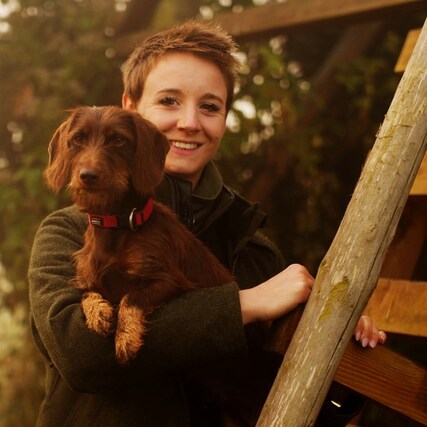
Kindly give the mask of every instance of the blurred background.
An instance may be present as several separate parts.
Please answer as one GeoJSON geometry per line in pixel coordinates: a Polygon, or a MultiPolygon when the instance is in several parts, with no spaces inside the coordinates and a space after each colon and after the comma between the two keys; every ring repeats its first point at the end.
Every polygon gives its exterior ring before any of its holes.
{"type": "MultiPolygon", "coordinates": [[[[69,203],[67,195],[54,196],[43,184],[42,172],[47,163],[47,145],[54,131],[71,107],[82,104],[95,105],[120,104],[122,88],[120,66],[137,42],[153,32],[192,17],[217,20],[237,38],[243,63],[240,86],[227,122],[228,131],[223,141],[217,162],[228,184],[253,201],[259,201],[269,216],[266,232],[279,246],[288,262],[297,262],[307,265],[314,275],[334,236],[361,171],[364,161],[391,101],[401,76],[394,68],[409,30],[423,26],[427,9],[407,8],[369,15],[362,19],[355,16],[339,18],[340,1],[324,0],[325,4],[336,5],[337,19],[321,20],[251,32],[250,21],[243,31],[233,24],[242,22],[240,16],[249,8],[267,8],[287,1],[251,0],[66,0],[1,0],[0,5],[0,427],[32,427],[43,392],[43,367],[29,330],[28,301],[26,274],[33,236],[41,220],[51,211],[69,203]]],[[[364,425],[413,425],[405,418],[382,414],[382,422],[366,420],[364,425]]],[[[427,280],[420,261],[414,279],[427,280]]]]}

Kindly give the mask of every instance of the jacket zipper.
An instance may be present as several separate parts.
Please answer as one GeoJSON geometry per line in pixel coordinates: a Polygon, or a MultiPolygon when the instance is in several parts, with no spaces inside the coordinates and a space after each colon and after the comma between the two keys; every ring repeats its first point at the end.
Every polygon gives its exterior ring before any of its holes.
{"type": "Polygon", "coordinates": [[[239,259],[239,255],[238,254],[234,254],[236,255],[233,255],[232,262],[231,274],[234,276],[236,275],[237,265],[239,259]]]}

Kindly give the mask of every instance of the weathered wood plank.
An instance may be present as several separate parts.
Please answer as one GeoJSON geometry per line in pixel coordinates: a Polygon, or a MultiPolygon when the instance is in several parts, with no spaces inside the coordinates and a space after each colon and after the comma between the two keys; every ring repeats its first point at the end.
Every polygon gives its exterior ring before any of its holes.
{"type": "Polygon", "coordinates": [[[257,424],[260,427],[291,426],[295,427],[313,425],[357,323],[374,289],[388,247],[392,239],[418,169],[426,152],[427,142],[427,45],[427,20],[413,54],[397,90],[376,140],[335,238],[319,269],[314,288],[257,424]]]}
{"type": "Polygon", "coordinates": [[[404,13],[421,10],[427,10],[427,6],[425,0],[295,0],[290,0],[284,3],[272,3],[257,7],[246,8],[239,14],[229,12],[216,15],[215,20],[219,23],[237,39],[258,37],[268,34],[283,32],[285,30],[300,28],[315,24],[329,24],[332,20],[336,23],[341,21],[347,24],[361,19],[365,21],[378,18],[383,18],[388,13],[404,13]]]}
{"type": "MultiPolygon", "coordinates": [[[[363,348],[352,339],[345,350],[334,380],[367,397],[387,407],[397,411],[417,421],[427,425],[427,368],[412,361],[384,346],[378,346],[374,349],[363,348]]],[[[271,341],[266,345],[266,349],[284,355],[303,312],[302,305],[288,315],[288,320],[285,324],[287,328],[272,331],[271,341]]],[[[380,279],[373,297],[380,299],[385,286],[391,282],[395,286],[403,285],[405,288],[414,282],[399,282],[380,279]]],[[[381,316],[382,308],[375,304],[375,309],[369,314],[374,316],[376,323],[381,316]]],[[[418,287],[425,286],[422,290],[422,295],[427,295],[427,283],[417,283],[418,287]]],[[[420,322],[426,327],[427,322],[421,318],[420,322]]],[[[405,304],[407,300],[406,293],[404,297],[405,304]]],[[[412,301],[408,301],[408,309],[412,301]]]]}
{"type": "MultiPolygon", "coordinates": [[[[293,29],[298,30],[314,25],[328,25],[340,23],[347,25],[357,22],[364,22],[375,19],[383,19],[389,14],[403,14],[421,11],[427,11],[427,1],[421,0],[293,0],[282,3],[276,3],[255,7],[247,8],[239,13],[228,12],[216,15],[214,19],[218,23],[234,37],[239,40],[260,38],[282,33],[293,29]]],[[[154,32],[145,30],[118,38],[114,44],[118,55],[123,56],[128,54],[132,51],[136,44],[154,32]]]]}
{"type": "Polygon", "coordinates": [[[411,197],[408,201],[404,209],[397,232],[387,252],[380,274],[381,277],[407,280],[411,280],[418,262],[421,252],[426,240],[427,234],[427,204],[425,198],[411,197]]]}
{"type": "MultiPolygon", "coordinates": [[[[427,425],[427,368],[408,359],[383,346],[379,346],[374,349],[362,348],[352,339],[346,349],[335,376],[334,380],[367,397],[387,407],[397,411],[417,421],[427,425]]],[[[299,307],[291,313],[285,328],[278,331],[273,331],[273,340],[267,344],[266,349],[284,355],[301,316],[303,307],[299,307]]],[[[373,297],[380,299],[384,286],[391,281],[380,279],[373,297]]],[[[376,304],[375,309],[370,313],[379,323],[379,314],[384,310],[376,304]]],[[[418,283],[418,287],[425,286],[421,291],[424,296],[427,292],[427,283],[418,283]]],[[[409,285],[413,282],[398,282],[394,281],[392,286],[409,285]]],[[[426,321],[421,318],[420,323],[427,325],[426,321]]],[[[405,293],[405,303],[407,298],[405,293]]]]}
{"type": "Polygon", "coordinates": [[[396,64],[394,71],[399,73],[404,71],[412,53],[418,39],[421,29],[414,29],[409,32],[406,39],[396,64]]]}
{"type": "Polygon", "coordinates": [[[338,382],[361,394],[426,425],[427,425],[427,368],[404,357],[383,346],[372,349],[364,349],[351,340],[345,352],[334,379],[338,382]]]}
{"type": "Polygon", "coordinates": [[[427,196],[427,155],[425,155],[424,159],[421,165],[410,192],[411,197],[412,196],[427,196]]]}
{"type": "Polygon", "coordinates": [[[380,278],[378,282],[376,288],[369,301],[364,313],[370,315],[377,326],[384,331],[401,334],[427,337],[427,282],[419,282],[380,278]]]}

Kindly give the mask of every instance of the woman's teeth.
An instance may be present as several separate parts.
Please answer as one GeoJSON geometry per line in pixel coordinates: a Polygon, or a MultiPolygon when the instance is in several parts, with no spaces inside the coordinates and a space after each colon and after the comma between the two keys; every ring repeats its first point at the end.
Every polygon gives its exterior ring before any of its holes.
{"type": "Polygon", "coordinates": [[[189,143],[173,141],[172,144],[175,147],[180,149],[193,150],[197,148],[198,146],[197,144],[193,143],[189,143]]]}

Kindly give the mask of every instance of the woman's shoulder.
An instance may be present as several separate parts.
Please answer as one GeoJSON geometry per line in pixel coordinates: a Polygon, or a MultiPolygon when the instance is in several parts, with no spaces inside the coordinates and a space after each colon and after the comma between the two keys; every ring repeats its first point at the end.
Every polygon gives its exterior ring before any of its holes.
{"type": "Polygon", "coordinates": [[[43,231],[47,232],[55,230],[57,231],[60,229],[65,229],[69,231],[74,231],[79,234],[83,233],[87,227],[88,222],[86,216],[79,211],[75,204],[67,207],[54,211],[47,216],[42,222],[39,228],[39,233],[43,231]]]}
{"type": "Polygon", "coordinates": [[[46,219],[59,218],[67,219],[67,218],[72,221],[84,221],[86,217],[85,215],[81,213],[75,204],[65,207],[61,208],[49,213],[46,219]]]}
{"type": "Polygon", "coordinates": [[[29,272],[34,273],[38,268],[46,266],[46,263],[51,263],[53,259],[57,259],[66,260],[67,265],[69,264],[70,254],[80,249],[83,244],[83,236],[87,226],[87,220],[85,216],[81,214],[75,206],[71,206],[53,212],[46,217],[41,223],[34,237],[31,254],[31,258],[29,272]]]}

